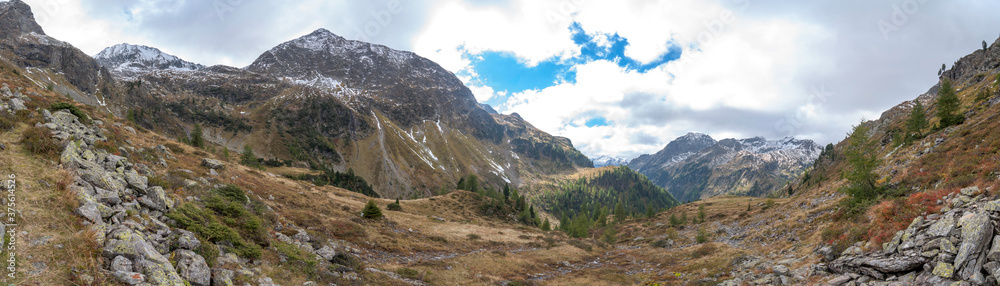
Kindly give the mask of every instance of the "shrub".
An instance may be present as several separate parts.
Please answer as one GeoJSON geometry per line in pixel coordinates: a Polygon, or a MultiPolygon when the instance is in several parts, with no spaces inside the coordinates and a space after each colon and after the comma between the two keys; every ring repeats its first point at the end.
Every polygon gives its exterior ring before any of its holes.
{"type": "Polygon", "coordinates": [[[660,240],[656,240],[650,243],[651,246],[661,248],[666,248],[670,246],[671,246],[669,241],[666,239],[658,239],[660,240]]]}
{"type": "Polygon", "coordinates": [[[86,114],[76,106],[72,104],[64,102],[60,102],[51,105],[49,109],[54,112],[54,111],[63,110],[63,109],[67,110],[72,114],[78,117],[80,122],[86,124],[90,124],[90,119],[87,114],[86,114]]]}
{"type": "Polygon", "coordinates": [[[173,153],[181,154],[185,153],[185,150],[180,146],[174,143],[167,143],[163,145],[173,153]]]}
{"type": "Polygon", "coordinates": [[[467,235],[468,239],[473,240],[477,240],[481,239],[481,236],[477,234],[469,234],[467,235]]]}
{"type": "Polygon", "coordinates": [[[263,216],[264,208],[260,202],[248,200],[242,189],[231,185],[212,190],[204,199],[204,208],[192,203],[186,203],[168,213],[167,216],[173,220],[176,226],[193,232],[211,242],[227,241],[233,244],[235,254],[249,258],[259,258],[262,253],[261,246],[270,244],[263,216]]]}
{"type": "Polygon", "coordinates": [[[0,112],[0,132],[6,132],[12,130],[16,125],[17,120],[12,116],[8,113],[4,112],[0,112]]]}
{"type": "Polygon", "coordinates": [[[717,251],[717,249],[714,245],[710,244],[705,244],[707,245],[703,245],[691,253],[692,257],[693,258],[695,259],[707,256],[713,254],[717,251]]]}
{"type": "Polygon", "coordinates": [[[708,241],[708,235],[704,228],[699,228],[695,239],[697,243],[704,243],[708,241]]]}
{"type": "Polygon", "coordinates": [[[417,270],[411,268],[404,267],[397,269],[395,272],[401,276],[405,278],[412,279],[419,279],[420,277],[420,272],[417,270]]]}
{"type": "Polygon", "coordinates": [[[21,143],[25,146],[25,149],[34,154],[44,156],[51,159],[58,158],[60,150],[59,145],[53,137],[51,137],[49,128],[43,127],[30,127],[23,132],[20,139],[21,143]]]}
{"type": "Polygon", "coordinates": [[[399,202],[399,201],[398,197],[395,202],[388,204],[387,209],[391,211],[401,211],[401,206],[399,202]]]}
{"type": "Polygon", "coordinates": [[[381,219],[383,215],[381,209],[377,205],[374,200],[369,200],[362,211],[363,215],[362,216],[367,219],[372,219],[374,220],[381,219]]]}

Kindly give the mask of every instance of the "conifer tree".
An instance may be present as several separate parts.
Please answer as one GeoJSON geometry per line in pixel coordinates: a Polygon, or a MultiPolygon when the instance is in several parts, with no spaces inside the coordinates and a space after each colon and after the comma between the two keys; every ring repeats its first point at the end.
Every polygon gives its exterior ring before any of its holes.
{"type": "Polygon", "coordinates": [[[944,80],[940,89],[938,92],[937,105],[937,115],[939,119],[938,129],[943,129],[955,125],[961,124],[964,120],[964,116],[959,113],[959,109],[960,101],[950,80],[944,80]]]}
{"type": "Polygon", "coordinates": [[[377,205],[374,200],[369,200],[365,206],[362,212],[364,218],[369,219],[378,220],[376,219],[381,219],[383,215],[381,209],[377,205]]]}

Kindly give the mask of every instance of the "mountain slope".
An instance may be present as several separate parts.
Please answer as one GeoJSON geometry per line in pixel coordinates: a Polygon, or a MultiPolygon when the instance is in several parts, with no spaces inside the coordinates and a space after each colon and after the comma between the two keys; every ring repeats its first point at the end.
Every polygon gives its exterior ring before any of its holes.
{"type": "Polygon", "coordinates": [[[164,70],[139,74],[133,79],[121,77],[123,97],[109,105],[120,115],[130,114],[141,126],[180,138],[187,138],[196,123],[203,127],[205,140],[236,152],[247,145],[256,156],[266,159],[271,164],[353,173],[364,178],[383,197],[424,197],[454,186],[459,177],[475,173],[494,189],[508,183],[517,185],[540,175],[572,171],[578,167],[590,167],[591,163],[567,139],[554,137],[538,130],[515,115],[490,114],[477,103],[471,92],[455,76],[428,60],[411,53],[362,42],[347,40],[324,29],[319,30],[279,45],[266,52],[245,69],[222,66],[213,66],[192,71],[164,70]]]}
{"type": "Polygon", "coordinates": [[[646,175],[658,185],[662,186],[682,201],[691,201],[724,194],[763,196],[783,187],[787,182],[799,175],[817,159],[823,148],[810,140],[797,140],[793,138],[787,138],[780,140],[769,140],[759,137],[738,140],[734,139],[715,140],[704,134],[690,133],[671,142],[662,150],[652,155],[643,155],[630,162],[629,166],[646,175]]]}
{"type": "Polygon", "coordinates": [[[202,65],[186,61],[172,55],[164,53],[156,48],[140,45],[132,45],[125,43],[106,48],[93,57],[103,67],[108,68],[117,78],[131,78],[149,72],[160,70],[193,71],[204,68],[202,65]]]}
{"type": "Polygon", "coordinates": [[[0,1],[0,52],[3,60],[12,62],[15,66],[24,67],[32,81],[42,87],[52,86],[55,91],[91,105],[101,105],[111,93],[114,82],[109,72],[90,57],[68,43],[47,36],[39,25],[35,22],[30,7],[20,0],[0,1]]]}

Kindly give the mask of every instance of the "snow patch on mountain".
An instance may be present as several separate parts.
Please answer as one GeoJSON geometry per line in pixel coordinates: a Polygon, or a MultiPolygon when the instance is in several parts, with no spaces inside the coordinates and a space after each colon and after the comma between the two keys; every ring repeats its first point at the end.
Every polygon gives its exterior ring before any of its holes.
{"type": "Polygon", "coordinates": [[[107,68],[115,75],[125,78],[134,78],[150,72],[159,71],[176,71],[180,72],[201,70],[205,66],[183,60],[178,57],[163,52],[157,48],[141,45],[134,45],[126,43],[122,43],[106,48],[93,57],[102,66],[107,68]]]}
{"type": "Polygon", "coordinates": [[[619,166],[626,165],[630,160],[630,159],[601,155],[601,156],[591,159],[593,163],[595,168],[598,168],[606,166],[619,166]]]}

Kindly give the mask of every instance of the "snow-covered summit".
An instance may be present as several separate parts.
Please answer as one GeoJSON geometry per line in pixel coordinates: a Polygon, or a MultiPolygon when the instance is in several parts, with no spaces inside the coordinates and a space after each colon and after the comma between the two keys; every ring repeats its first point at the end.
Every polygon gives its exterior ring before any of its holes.
{"type": "Polygon", "coordinates": [[[592,159],[595,168],[607,166],[620,166],[627,165],[630,159],[602,155],[592,159]]]}
{"type": "Polygon", "coordinates": [[[94,57],[101,66],[108,68],[111,72],[124,77],[135,77],[149,72],[162,70],[179,71],[192,71],[204,68],[204,66],[196,63],[185,61],[173,55],[167,54],[156,48],[142,45],[134,45],[126,43],[122,43],[106,48],[100,52],[94,57]]]}

